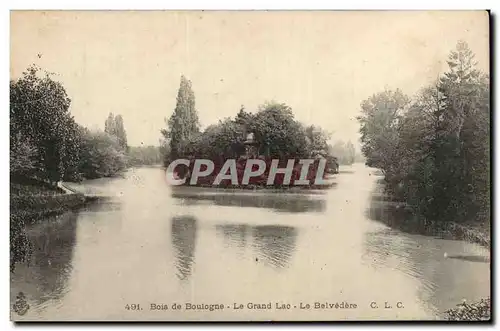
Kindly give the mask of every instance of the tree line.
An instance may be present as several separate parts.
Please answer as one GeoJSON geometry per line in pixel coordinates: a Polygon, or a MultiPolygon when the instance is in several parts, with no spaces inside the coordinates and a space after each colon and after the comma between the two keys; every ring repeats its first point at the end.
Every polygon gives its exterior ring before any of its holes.
{"type": "Polygon", "coordinates": [[[245,141],[248,133],[253,133],[255,141],[259,148],[258,154],[271,158],[309,158],[321,156],[335,161],[335,155],[341,155],[341,163],[346,164],[352,164],[355,160],[355,149],[351,142],[346,143],[340,142],[332,146],[328,144],[331,134],[318,126],[312,125],[307,126],[296,120],[291,107],[283,103],[267,102],[259,106],[255,112],[248,112],[243,105],[233,117],[227,117],[201,131],[192,84],[186,77],[181,76],[180,86],[178,91],[176,107],[172,115],[166,122],[166,128],[161,131],[163,138],[163,147],[166,151],[164,162],[165,166],[177,158],[206,158],[221,162],[228,158],[236,158],[245,153],[245,141]]]}
{"type": "Polygon", "coordinates": [[[477,69],[473,53],[465,42],[459,41],[455,49],[451,51],[447,60],[448,68],[434,83],[421,89],[419,93],[410,98],[400,90],[387,90],[373,95],[361,104],[362,114],[359,118],[363,153],[368,165],[382,170],[391,194],[408,203],[421,221],[434,223],[453,222],[469,222],[490,223],[490,90],[489,75],[477,69]]]}
{"type": "Polygon", "coordinates": [[[243,142],[247,133],[252,132],[261,148],[259,153],[274,158],[289,157],[308,158],[320,155],[336,162],[349,164],[355,161],[354,147],[351,142],[329,145],[331,134],[318,126],[302,124],[295,119],[291,108],[285,104],[273,102],[265,102],[253,113],[248,111],[242,106],[234,118],[225,118],[201,131],[191,82],[182,75],[178,92],[176,107],[167,124],[167,128],[161,131],[160,147],[152,146],[129,147],[123,117],[119,114],[110,113],[105,120],[104,130],[91,130],[75,122],[69,110],[71,101],[63,85],[54,79],[52,75],[32,64],[19,79],[10,81],[10,172],[12,180],[17,181],[26,178],[36,178],[53,184],[62,180],[70,181],[115,176],[130,166],[153,165],[184,156],[220,159],[243,154],[245,148],[243,142]]]}
{"type": "Polygon", "coordinates": [[[337,158],[339,163],[343,165],[350,165],[356,162],[360,162],[359,156],[353,144],[350,140],[346,142],[339,140],[334,143],[333,145],[329,145],[329,153],[337,158]]]}
{"type": "MultiPolygon", "coordinates": [[[[131,165],[137,165],[143,163],[142,154],[137,155],[137,148],[134,148],[134,153],[130,155],[122,116],[110,114],[105,123],[105,130],[91,130],[76,123],[69,110],[71,100],[62,84],[52,79],[52,75],[33,65],[28,68],[19,79],[10,81],[10,170],[11,180],[19,182],[28,179],[37,179],[54,184],[60,180],[75,181],[94,178],[115,176],[131,165]]],[[[156,155],[156,162],[161,162],[161,157],[156,155]]],[[[148,162],[153,162],[153,157],[148,157],[148,162]]]]}

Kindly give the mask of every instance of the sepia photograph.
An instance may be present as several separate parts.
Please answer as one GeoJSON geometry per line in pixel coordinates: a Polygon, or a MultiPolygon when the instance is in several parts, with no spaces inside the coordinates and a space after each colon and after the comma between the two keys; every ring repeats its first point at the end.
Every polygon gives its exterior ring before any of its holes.
{"type": "Polygon", "coordinates": [[[10,319],[14,322],[138,322],[445,321],[491,321],[491,177],[490,12],[486,10],[355,11],[275,10],[10,10],[10,107],[9,124],[10,146],[10,319]]]}

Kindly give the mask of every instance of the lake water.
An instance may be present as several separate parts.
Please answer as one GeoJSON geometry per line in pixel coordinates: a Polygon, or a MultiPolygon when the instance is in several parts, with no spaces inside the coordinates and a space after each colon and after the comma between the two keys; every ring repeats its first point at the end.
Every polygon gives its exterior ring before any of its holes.
{"type": "Polygon", "coordinates": [[[283,320],[437,319],[443,317],[443,312],[464,300],[475,301],[490,295],[490,263],[445,258],[445,254],[490,256],[488,250],[475,244],[400,232],[385,225],[384,220],[394,216],[389,205],[380,199],[381,189],[375,170],[361,165],[341,168],[341,173],[335,176],[336,185],[323,194],[232,193],[224,191],[167,186],[161,168],[142,168],[129,170],[123,178],[94,180],[85,183],[84,188],[110,197],[82,209],[43,221],[26,229],[26,236],[33,250],[27,261],[16,265],[11,277],[11,304],[22,291],[31,308],[22,317],[12,311],[12,319],[19,320],[283,320]],[[189,309],[189,305],[204,305],[198,309],[189,309]],[[152,310],[152,304],[161,307],[169,308],[152,310]]]}

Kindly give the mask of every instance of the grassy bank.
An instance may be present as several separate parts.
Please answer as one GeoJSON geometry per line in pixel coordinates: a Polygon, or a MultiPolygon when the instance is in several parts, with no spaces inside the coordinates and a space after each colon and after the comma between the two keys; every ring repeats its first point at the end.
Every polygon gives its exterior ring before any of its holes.
{"type": "Polygon", "coordinates": [[[473,223],[465,224],[461,224],[450,222],[446,224],[444,231],[448,232],[454,239],[462,240],[478,244],[485,247],[490,248],[491,246],[490,226],[487,224],[477,224],[473,223]]]}
{"type": "Polygon", "coordinates": [[[14,271],[16,263],[24,261],[30,255],[32,247],[26,235],[26,226],[50,219],[49,216],[59,215],[79,207],[83,205],[88,199],[83,194],[67,194],[60,188],[54,187],[49,184],[30,179],[25,179],[22,183],[11,182],[10,187],[10,271],[14,271]]]}
{"type": "Polygon", "coordinates": [[[10,215],[16,219],[23,218],[38,218],[61,213],[83,205],[87,200],[85,196],[81,194],[66,194],[61,188],[54,187],[49,184],[32,179],[28,179],[21,183],[17,182],[11,182],[10,187],[10,215]]]}
{"type": "Polygon", "coordinates": [[[56,195],[44,195],[16,196],[11,196],[10,201],[10,209],[11,215],[15,215],[17,217],[44,217],[65,212],[66,211],[73,209],[82,205],[86,202],[85,196],[81,194],[58,194],[56,195]]]}
{"type": "Polygon", "coordinates": [[[477,244],[489,248],[491,244],[491,225],[488,219],[484,221],[459,222],[426,219],[418,210],[418,206],[413,206],[401,199],[401,192],[395,191],[382,179],[378,179],[378,183],[381,187],[380,191],[376,194],[372,195],[372,202],[386,205],[391,215],[397,215],[386,219],[379,219],[390,226],[406,232],[416,232],[425,235],[439,236],[447,239],[462,240],[477,244]]]}
{"type": "Polygon", "coordinates": [[[437,235],[446,239],[461,240],[477,244],[490,249],[491,242],[490,229],[490,225],[486,223],[472,223],[474,222],[466,223],[444,222],[439,222],[424,220],[421,221],[425,230],[424,234],[437,235]]]}
{"type": "Polygon", "coordinates": [[[392,228],[397,229],[403,232],[431,236],[435,236],[446,239],[459,240],[467,241],[473,243],[478,244],[489,249],[491,244],[490,225],[486,222],[482,223],[472,222],[467,223],[445,222],[428,220],[419,215],[409,206],[403,203],[393,201],[390,199],[376,197],[372,199],[372,208],[378,212],[373,212],[372,218],[381,222],[392,228]]]}

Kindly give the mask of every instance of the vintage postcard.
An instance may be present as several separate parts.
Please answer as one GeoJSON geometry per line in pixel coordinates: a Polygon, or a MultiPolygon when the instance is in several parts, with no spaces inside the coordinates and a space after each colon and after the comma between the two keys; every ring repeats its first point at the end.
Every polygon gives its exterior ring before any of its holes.
{"type": "Polygon", "coordinates": [[[487,11],[10,11],[10,317],[14,321],[415,321],[436,320],[489,321],[491,312],[490,241],[491,216],[490,121],[490,17],[487,11]]]}

